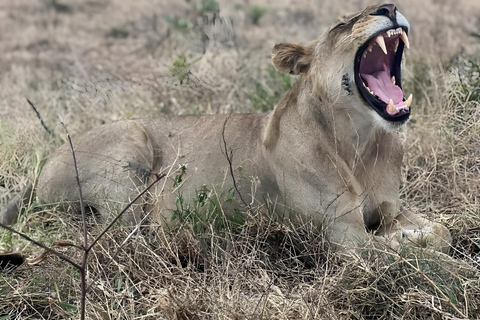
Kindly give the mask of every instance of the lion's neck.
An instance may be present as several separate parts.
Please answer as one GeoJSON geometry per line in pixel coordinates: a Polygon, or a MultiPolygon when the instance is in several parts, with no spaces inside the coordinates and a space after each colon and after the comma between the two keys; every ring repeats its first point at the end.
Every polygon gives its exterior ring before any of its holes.
{"type": "Polygon", "coordinates": [[[364,153],[369,141],[373,138],[375,129],[373,121],[367,121],[365,116],[352,107],[343,107],[337,104],[327,104],[313,93],[311,80],[303,76],[296,82],[294,86],[281,100],[273,112],[267,117],[267,121],[263,136],[263,143],[267,149],[274,149],[282,130],[284,137],[300,136],[305,143],[318,144],[317,148],[321,148],[326,152],[331,153],[331,157],[338,157],[350,161],[347,165],[352,169],[364,153]]]}
{"type": "Polygon", "coordinates": [[[348,102],[328,103],[322,101],[311,91],[311,86],[305,85],[303,91],[299,91],[297,97],[297,110],[303,123],[309,123],[309,128],[304,128],[313,132],[321,131],[323,136],[322,139],[330,145],[330,150],[334,150],[335,154],[343,159],[350,159],[352,163],[346,165],[354,166],[364,152],[370,140],[373,139],[376,128],[372,119],[365,117],[365,114],[360,112],[361,108],[352,107],[348,102]]]}

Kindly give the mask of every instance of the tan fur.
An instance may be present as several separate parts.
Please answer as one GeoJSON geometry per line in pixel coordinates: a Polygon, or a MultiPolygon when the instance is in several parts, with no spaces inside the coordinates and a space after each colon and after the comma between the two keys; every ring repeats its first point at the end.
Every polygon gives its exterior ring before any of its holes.
{"type": "Polygon", "coordinates": [[[295,74],[295,75],[307,72],[311,64],[313,56],[313,45],[305,46],[294,44],[276,44],[272,51],[272,62],[275,67],[280,71],[287,73],[295,74]]]}
{"type": "MultiPolygon", "coordinates": [[[[226,190],[233,185],[225,153],[231,155],[235,177],[239,190],[247,203],[262,203],[266,197],[276,202],[276,211],[293,219],[309,220],[327,230],[328,237],[337,249],[350,249],[372,240],[397,245],[399,241],[412,241],[423,246],[430,244],[439,249],[446,248],[450,239],[449,231],[439,224],[431,222],[401,207],[399,199],[400,175],[403,154],[402,147],[394,126],[379,118],[361,97],[353,81],[354,53],[379,27],[383,28],[390,23],[387,17],[370,14],[378,8],[373,6],[336,26],[306,46],[286,44],[275,45],[272,55],[273,64],[278,70],[300,75],[299,79],[271,113],[266,115],[243,114],[208,116],[185,116],[121,121],[98,128],[74,141],[76,147],[80,176],[86,202],[100,212],[107,214],[111,208],[111,202],[126,203],[145,185],[145,172],[166,172],[173,178],[179,164],[188,164],[181,190],[185,199],[189,199],[205,184],[209,190],[226,190]],[[350,92],[342,87],[342,80],[350,80],[350,92]],[[228,147],[225,152],[223,139],[228,147]]],[[[37,187],[40,202],[49,203],[71,201],[78,204],[78,195],[69,147],[64,145],[45,165],[37,187]]],[[[171,177],[158,186],[149,200],[160,220],[170,222],[177,192],[172,193],[173,183],[171,177]]],[[[138,206],[134,215],[137,219],[142,212],[138,206]]]]}

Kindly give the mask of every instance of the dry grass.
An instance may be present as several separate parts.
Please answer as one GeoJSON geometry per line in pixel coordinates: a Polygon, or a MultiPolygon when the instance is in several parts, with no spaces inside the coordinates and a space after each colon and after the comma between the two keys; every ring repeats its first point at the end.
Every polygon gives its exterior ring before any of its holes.
{"type": "MultiPolygon", "coordinates": [[[[345,261],[330,252],[321,232],[308,224],[293,227],[289,223],[275,220],[259,211],[244,213],[245,222],[241,227],[220,212],[214,216],[223,223],[185,223],[182,227],[163,234],[157,225],[148,225],[136,233],[121,224],[101,242],[90,258],[88,278],[92,285],[87,304],[89,319],[439,319],[478,318],[480,313],[480,215],[479,200],[480,162],[479,65],[467,61],[480,50],[480,4],[473,0],[450,2],[405,0],[398,5],[412,26],[411,39],[412,50],[408,51],[405,91],[415,93],[414,115],[404,133],[406,153],[402,194],[406,206],[448,226],[454,237],[451,257],[407,247],[396,253],[365,249],[363,258],[345,261]],[[120,246],[129,234],[131,240],[120,246]]],[[[213,27],[203,26],[202,17],[215,1],[46,0],[35,2],[21,0],[0,5],[0,88],[0,207],[4,206],[10,194],[22,188],[27,180],[35,181],[48,154],[65,140],[58,117],[62,117],[74,136],[102,123],[118,119],[160,114],[258,112],[270,109],[292,80],[269,69],[271,49],[276,42],[307,42],[326,29],[342,13],[361,9],[372,1],[322,1],[314,4],[310,1],[257,1],[255,6],[247,1],[220,1],[222,16],[232,18],[213,27]],[[33,102],[57,136],[53,140],[43,130],[25,98],[33,102]],[[216,41],[205,42],[203,35],[215,36],[216,41]]],[[[76,270],[52,256],[39,266],[23,266],[9,273],[3,273],[0,280],[0,319],[61,319],[78,317],[79,279],[76,270]]],[[[39,207],[34,201],[21,216],[15,227],[50,245],[58,239],[80,241],[78,222],[51,208],[39,207]]],[[[35,256],[39,250],[8,233],[0,231],[0,251],[19,250],[35,256]]]]}

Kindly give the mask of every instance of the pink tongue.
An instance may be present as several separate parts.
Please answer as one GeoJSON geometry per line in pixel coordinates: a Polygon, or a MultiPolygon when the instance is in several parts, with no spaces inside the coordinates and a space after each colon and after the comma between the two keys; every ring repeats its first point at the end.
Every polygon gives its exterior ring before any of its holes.
{"type": "Polygon", "coordinates": [[[403,94],[402,90],[391,82],[391,78],[388,72],[384,70],[372,74],[368,74],[362,73],[360,74],[363,79],[372,92],[388,105],[390,101],[391,98],[396,106],[403,101],[403,94]]]}

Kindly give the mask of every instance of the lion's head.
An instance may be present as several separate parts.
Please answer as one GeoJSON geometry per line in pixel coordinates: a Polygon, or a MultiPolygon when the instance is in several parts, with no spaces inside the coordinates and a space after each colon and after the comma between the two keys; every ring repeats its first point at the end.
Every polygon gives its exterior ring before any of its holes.
{"type": "Polygon", "coordinates": [[[359,111],[368,116],[372,115],[383,127],[394,128],[404,124],[410,116],[410,108],[412,101],[412,95],[406,98],[402,88],[402,62],[404,47],[409,47],[408,36],[409,24],[403,15],[399,13],[394,4],[384,4],[367,7],[364,11],[344,18],[317,39],[304,46],[292,44],[277,44],[274,48],[272,54],[272,60],[275,67],[280,71],[295,74],[302,74],[311,78],[313,85],[313,92],[325,102],[347,108],[352,105],[358,105],[359,99],[365,105],[365,109],[359,111]]]}

